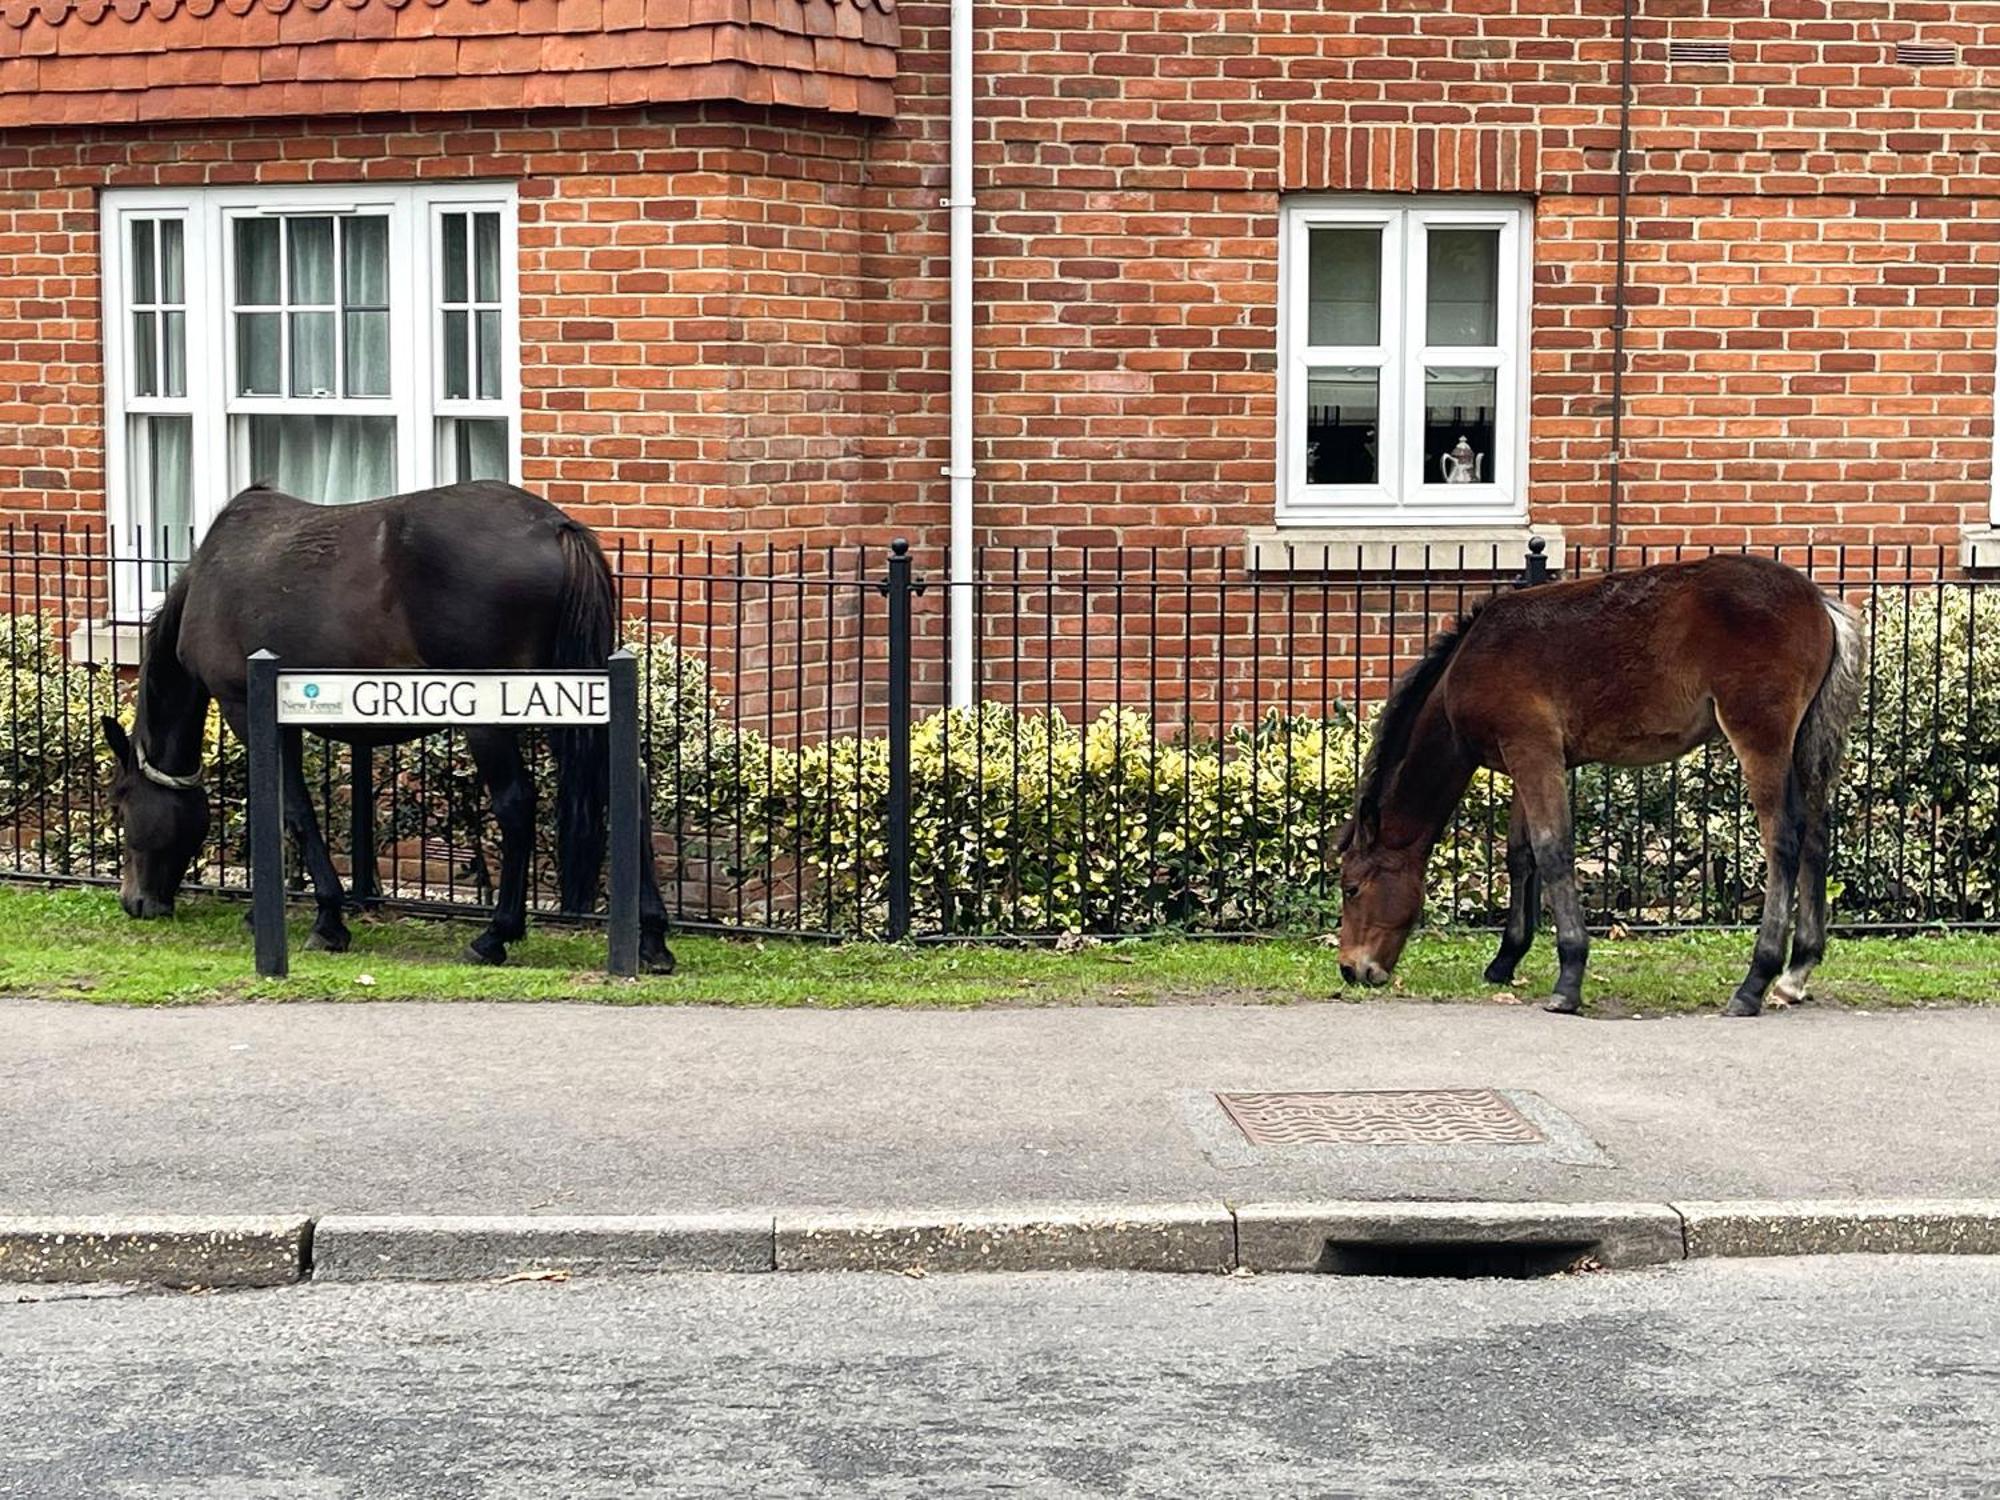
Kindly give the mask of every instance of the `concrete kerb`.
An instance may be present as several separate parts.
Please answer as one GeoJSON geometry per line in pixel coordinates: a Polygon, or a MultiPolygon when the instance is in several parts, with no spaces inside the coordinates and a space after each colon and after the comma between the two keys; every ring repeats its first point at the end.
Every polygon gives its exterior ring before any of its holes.
{"type": "Polygon", "coordinates": [[[1952,1201],[1868,1201],[1628,1203],[1358,1202],[1073,1206],[982,1211],[766,1213],[699,1216],[413,1216],[65,1218],[0,1217],[0,1284],[58,1282],[265,1288],[309,1279],[466,1281],[666,1272],[1084,1270],[1374,1274],[1553,1270],[1587,1261],[1612,1269],[1697,1258],[1869,1253],[2000,1254],[2000,1200],[1952,1201]]]}
{"type": "Polygon", "coordinates": [[[1225,1273],[1237,1264],[1236,1221],[1226,1204],[1065,1208],[1025,1213],[920,1214],[780,1216],[776,1226],[775,1263],[779,1270],[973,1271],[977,1270],[1052,1271],[1095,1269],[1225,1273]]]}
{"type": "Polygon", "coordinates": [[[210,1216],[0,1217],[0,1283],[113,1283],[176,1287],[268,1287],[298,1282],[309,1273],[313,1222],[303,1215],[294,1217],[210,1216]]]}
{"type": "Polygon", "coordinates": [[[511,1217],[328,1216],[317,1222],[313,1245],[312,1279],[337,1281],[378,1280],[466,1281],[542,1274],[638,1274],[681,1271],[755,1272],[773,1270],[774,1217],[741,1214],[694,1217],[587,1216],[511,1217]]]}

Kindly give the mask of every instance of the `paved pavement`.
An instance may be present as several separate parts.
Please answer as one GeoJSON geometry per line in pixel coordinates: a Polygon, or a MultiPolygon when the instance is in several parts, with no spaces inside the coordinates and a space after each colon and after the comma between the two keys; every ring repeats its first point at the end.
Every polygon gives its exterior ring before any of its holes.
{"type": "Polygon", "coordinates": [[[154,1010],[0,1001],[0,1213],[686,1213],[774,1209],[1004,1208],[1019,1204],[1421,1197],[1588,1200],[1990,1197],[2000,1179],[2000,1011],[1775,1014],[1760,1020],[1578,1021],[1510,1007],[1401,1004],[928,1012],[343,1004],[154,1010]],[[1551,1127],[1550,1147],[1450,1151],[1302,1148],[1253,1151],[1214,1106],[1212,1090],[1492,1087],[1512,1090],[1551,1127]]]}
{"type": "Polygon", "coordinates": [[[281,1291],[0,1305],[0,1496],[8,1500],[411,1500],[667,1496],[852,1497],[1273,1495],[1719,1497],[1993,1495],[2000,1393],[2000,1261],[1884,1258],[1711,1263],[1530,1283],[1031,1275],[932,1278],[688,1276],[495,1286],[309,1286],[281,1291]]]}

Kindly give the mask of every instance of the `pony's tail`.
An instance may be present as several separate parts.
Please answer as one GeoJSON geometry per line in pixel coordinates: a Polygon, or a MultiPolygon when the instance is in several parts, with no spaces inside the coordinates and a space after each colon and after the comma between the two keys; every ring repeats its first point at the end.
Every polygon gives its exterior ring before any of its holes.
{"type": "MultiPolygon", "coordinates": [[[[608,731],[602,726],[551,731],[551,740],[558,762],[558,856],[561,909],[570,914],[584,914],[594,907],[607,847],[608,731]]],[[[552,664],[557,668],[602,670],[616,643],[618,615],[617,589],[608,563],[593,533],[578,523],[565,519],[558,538],[565,566],[552,664]]]]}
{"type": "Polygon", "coordinates": [[[1817,827],[1824,818],[1852,724],[1860,707],[1865,675],[1866,639],[1862,622],[1854,610],[1838,598],[1822,596],[1835,633],[1832,654],[1820,684],[1796,731],[1787,798],[1797,826],[1817,827]]]}

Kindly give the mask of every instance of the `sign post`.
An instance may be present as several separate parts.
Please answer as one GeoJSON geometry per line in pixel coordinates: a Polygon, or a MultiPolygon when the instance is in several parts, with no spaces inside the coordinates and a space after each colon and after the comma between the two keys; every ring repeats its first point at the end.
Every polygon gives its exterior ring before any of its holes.
{"type": "MultiPolygon", "coordinates": [[[[284,919],[282,727],[329,731],[345,727],[438,728],[472,725],[530,728],[608,726],[609,936],[608,972],[628,977],[638,972],[641,837],[637,661],[629,650],[619,650],[601,670],[500,671],[286,670],[269,650],[248,657],[249,818],[253,924],[258,974],[278,978],[288,972],[284,919]]],[[[372,804],[365,812],[356,804],[356,852],[372,840],[372,804]]],[[[357,776],[357,799],[366,784],[357,776]]]]}
{"type": "Polygon", "coordinates": [[[253,934],[256,968],[259,977],[283,977],[289,972],[285,915],[282,766],[276,706],[279,659],[266,649],[248,657],[248,821],[253,934]]]}
{"type": "Polygon", "coordinates": [[[636,656],[622,648],[609,658],[610,759],[608,797],[609,854],[608,973],[615,977],[634,977],[639,971],[639,923],[638,892],[640,876],[641,834],[636,656]]]}

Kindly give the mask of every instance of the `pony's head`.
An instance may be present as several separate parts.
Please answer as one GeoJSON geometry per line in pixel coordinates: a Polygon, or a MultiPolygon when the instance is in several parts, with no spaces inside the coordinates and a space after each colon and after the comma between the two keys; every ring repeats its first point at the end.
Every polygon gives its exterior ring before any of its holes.
{"type": "Polygon", "coordinates": [[[106,715],[101,725],[117,766],[110,793],[112,807],[122,829],[121,906],[134,919],[172,916],[177,893],[209,829],[208,794],[197,777],[168,775],[149,764],[116,720],[106,715]]]}
{"type": "Polygon", "coordinates": [[[1342,904],[1338,948],[1340,970],[1344,980],[1376,986],[1386,984],[1422,912],[1427,851],[1421,843],[1399,848],[1382,844],[1379,815],[1365,805],[1339,833],[1342,904]]]}

